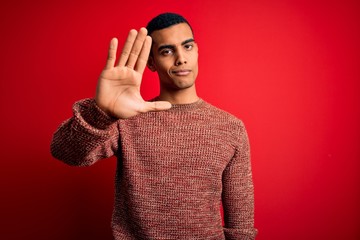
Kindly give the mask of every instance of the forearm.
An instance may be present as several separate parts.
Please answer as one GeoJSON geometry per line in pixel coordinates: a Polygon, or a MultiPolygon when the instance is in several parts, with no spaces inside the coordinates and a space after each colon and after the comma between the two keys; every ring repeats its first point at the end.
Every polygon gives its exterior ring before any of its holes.
{"type": "Polygon", "coordinates": [[[73,117],[64,122],[57,130],[54,134],[51,144],[51,152],[54,157],[70,165],[79,166],[88,166],[100,159],[110,157],[117,151],[118,145],[118,130],[116,120],[108,116],[98,108],[93,99],[87,99],[75,103],[73,107],[73,117]]]}
{"type": "Polygon", "coordinates": [[[239,140],[239,145],[233,158],[229,163],[223,174],[223,194],[222,199],[224,211],[224,223],[225,221],[224,232],[227,240],[254,240],[258,231],[254,227],[254,190],[250,158],[250,151],[248,139],[246,131],[243,126],[242,129],[239,140]]]}
{"type": "Polygon", "coordinates": [[[224,228],[224,233],[227,240],[252,240],[256,238],[257,231],[254,227],[254,201],[253,186],[249,184],[245,189],[238,190],[237,189],[238,193],[233,192],[233,194],[231,197],[232,191],[226,191],[223,196],[224,220],[225,223],[224,228]]]}
{"type": "Polygon", "coordinates": [[[247,179],[247,183],[242,186],[235,186],[232,191],[228,188],[224,189],[223,199],[224,215],[224,220],[225,224],[224,228],[224,232],[227,240],[252,240],[256,237],[257,231],[254,227],[254,195],[252,181],[251,179],[247,179]]]}

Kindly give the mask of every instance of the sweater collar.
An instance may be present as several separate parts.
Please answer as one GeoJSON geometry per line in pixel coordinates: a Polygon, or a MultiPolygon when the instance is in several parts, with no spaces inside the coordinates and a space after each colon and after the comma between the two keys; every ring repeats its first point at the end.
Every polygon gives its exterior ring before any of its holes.
{"type": "MultiPolygon", "coordinates": [[[[192,103],[182,104],[172,104],[172,107],[166,111],[172,111],[179,112],[195,110],[201,107],[205,102],[202,98],[199,98],[198,100],[192,103]]],[[[151,101],[159,101],[158,97],[156,97],[150,100],[151,101]]]]}
{"type": "Polygon", "coordinates": [[[198,100],[192,103],[182,104],[172,104],[172,108],[169,110],[178,111],[186,111],[198,109],[204,102],[200,97],[198,100]]]}

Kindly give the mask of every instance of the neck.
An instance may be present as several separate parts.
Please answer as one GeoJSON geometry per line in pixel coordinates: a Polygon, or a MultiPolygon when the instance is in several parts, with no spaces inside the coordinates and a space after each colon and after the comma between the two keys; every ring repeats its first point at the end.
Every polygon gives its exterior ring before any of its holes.
{"type": "Polygon", "coordinates": [[[193,86],[189,88],[171,91],[162,89],[160,89],[160,96],[159,94],[158,100],[171,102],[169,103],[174,104],[188,104],[193,103],[199,100],[199,98],[197,95],[195,85],[193,85],[193,86]]]}

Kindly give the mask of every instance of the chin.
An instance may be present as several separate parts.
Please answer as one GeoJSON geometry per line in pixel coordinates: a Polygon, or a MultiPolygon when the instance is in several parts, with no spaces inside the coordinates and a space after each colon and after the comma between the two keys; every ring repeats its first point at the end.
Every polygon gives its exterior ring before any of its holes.
{"type": "Polygon", "coordinates": [[[186,89],[190,88],[194,86],[194,82],[188,82],[183,81],[179,82],[175,82],[175,86],[180,90],[182,89],[186,89]]]}
{"type": "Polygon", "coordinates": [[[166,89],[169,91],[176,91],[188,89],[194,87],[195,84],[195,80],[194,79],[178,78],[170,78],[172,79],[168,79],[166,82],[164,81],[159,84],[163,85],[160,87],[163,88],[165,91],[166,89]]]}

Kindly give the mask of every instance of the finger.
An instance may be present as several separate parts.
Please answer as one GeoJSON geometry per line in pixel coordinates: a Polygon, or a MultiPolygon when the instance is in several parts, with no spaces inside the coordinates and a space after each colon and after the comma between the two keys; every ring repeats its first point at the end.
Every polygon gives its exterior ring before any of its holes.
{"type": "Polygon", "coordinates": [[[113,67],[114,67],[115,62],[116,58],[116,55],[118,42],[117,38],[112,38],[114,39],[111,39],[109,48],[108,53],[107,63],[106,64],[105,69],[109,69],[113,67]]]}
{"type": "Polygon", "coordinates": [[[129,58],[130,53],[137,35],[138,35],[137,31],[135,29],[131,29],[129,33],[125,43],[124,45],[119,59],[118,66],[122,66],[121,67],[125,66],[125,65],[129,58]]]}
{"type": "Polygon", "coordinates": [[[147,35],[147,31],[146,28],[141,28],[138,33],[134,43],[131,50],[126,66],[133,69],[137,61],[142,48],[145,41],[147,35]]]}
{"type": "Polygon", "coordinates": [[[170,109],[172,105],[171,104],[170,102],[164,101],[155,101],[153,102],[144,102],[144,104],[141,110],[143,110],[140,112],[146,113],[144,112],[155,111],[161,111],[170,109]]]}
{"type": "Polygon", "coordinates": [[[152,40],[150,36],[147,36],[144,43],[137,61],[136,63],[135,70],[136,71],[142,74],[143,74],[144,71],[146,67],[149,56],[151,49],[151,44],[152,40]]]}

